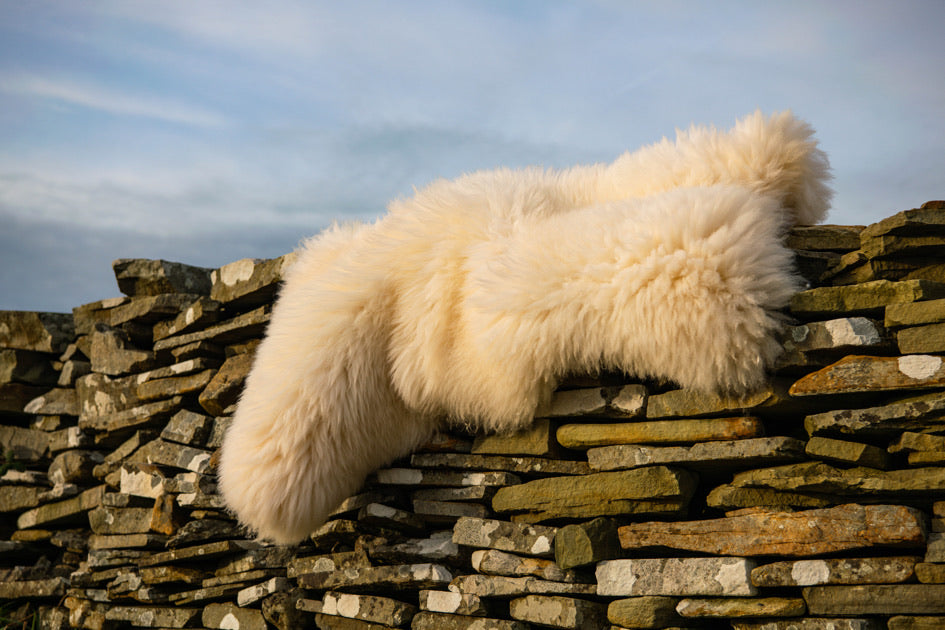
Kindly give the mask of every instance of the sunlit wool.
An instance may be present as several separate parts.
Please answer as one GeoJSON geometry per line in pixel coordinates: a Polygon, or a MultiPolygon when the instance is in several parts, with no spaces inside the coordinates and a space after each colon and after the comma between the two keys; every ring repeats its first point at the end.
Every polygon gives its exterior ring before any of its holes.
{"type": "Polygon", "coordinates": [[[558,172],[536,169],[480,172],[451,181],[437,181],[411,198],[392,202],[388,214],[373,224],[336,226],[305,243],[287,276],[222,450],[219,485],[230,508],[259,535],[281,542],[299,541],[319,526],[344,498],[356,492],[370,472],[417,447],[444,421],[460,421],[483,431],[511,431],[525,427],[564,374],[612,369],[708,391],[744,392],[760,385],[780,350],[775,336],[782,323],[777,313],[800,286],[783,236],[791,225],[821,221],[829,206],[828,165],[808,126],[787,113],[766,117],[758,113],[739,121],[730,132],[697,127],[612,162],[558,172]]]}

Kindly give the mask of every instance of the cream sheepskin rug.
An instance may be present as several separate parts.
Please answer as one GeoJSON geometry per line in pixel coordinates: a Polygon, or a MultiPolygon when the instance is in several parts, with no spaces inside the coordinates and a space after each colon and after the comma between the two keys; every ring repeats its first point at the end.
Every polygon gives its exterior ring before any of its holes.
{"type": "Polygon", "coordinates": [[[767,117],[755,112],[727,131],[698,127],[616,159],[614,163],[565,170],[497,170],[434,183],[411,198],[392,202],[388,214],[372,224],[335,227],[305,243],[287,276],[221,453],[219,485],[230,509],[261,536],[285,543],[301,540],[319,526],[344,498],[358,491],[369,473],[416,448],[445,421],[460,421],[483,431],[513,431],[526,427],[563,375],[610,369],[708,391],[744,392],[760,385],[780,350],[775,336],[783,322],[778,313],[800,286],[784,236],[790,226],[821,221],[829,207],[828,163],[809,126],[786,112],[767,117]]]}

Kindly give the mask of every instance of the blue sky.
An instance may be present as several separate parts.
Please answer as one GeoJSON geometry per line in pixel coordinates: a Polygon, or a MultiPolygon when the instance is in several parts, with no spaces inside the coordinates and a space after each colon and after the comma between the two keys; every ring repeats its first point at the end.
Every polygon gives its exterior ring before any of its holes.
{"type": "Polygon", "coordinates": [[[163,258],[212,268],[243,257],[278,257],[337,218],[374,219],[389,200],[437,178],[485,168],[539,164],[552,168],[611,159],[697,122],[727,127],[745,113],[789,109],[812,123],[834,166],[836,195],[829,223],[864,224],[945,195],[945,2],[816,1],[812,2],[555,1],[297,2],[141,1],[0,0],[0,309],[68,311],[72,306],[119,294],[109,263],[118,257],[163,258]]]}

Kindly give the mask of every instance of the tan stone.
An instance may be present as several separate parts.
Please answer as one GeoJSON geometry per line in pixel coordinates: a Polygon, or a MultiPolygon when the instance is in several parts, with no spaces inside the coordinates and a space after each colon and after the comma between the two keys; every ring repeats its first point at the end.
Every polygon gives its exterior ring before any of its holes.
{"type": "Polygon", "coordinates": [[[452,468],[470,470],[495,470],[526,474],[552,474],[571,475],[586,474],[590,472],[590,467],[584,462],[534,457],[512,457],[457,453],[418,453],[411,456],[411,465],[418,468],[452,468]]]}
{"type": "Polygon", "coordinates": [[[804,442],[793,438],[778,436],[712,442],[703,442],[688,446],[660,446],[621,445],[592,448],[587,451],[588,463],[592,469],[604,471],[625,469],[658,464],[681,464],[693,468],[717,470],[724,467],[748,467],[780,464],[804,459],[804,442]]]}
{"type": "Polygon", "coordinates": [[[525,512],[530,523],[559,517],[585,518],[622,514],[677,514],[686,508],[695,487],[695,477],[685,470],[656,466],[625,471],[600,473],[579,476],[542,479],[500,489],[493,499],[493,509],[499,512],[525,512]]]}
{"type": "Polygon", "coordinates": [[[817,225],[815,226],[794,226],[788,234],[786,244],[790,249],[811,250],[849,251],[858,249],[860,245],[859,235],[864,226],[817,225]]]}
{"type": "Polygon", "coordinates": [[[945,322],[945,299],[936,299],[909,303],[893,304],[886,307],[885,312],[884,323],[887,328],[899,328],[907,326],[917,326],[945,322]]]}
{"type": "Polygon", "coordinates": [[[803,588],[803,596],[808,606],[808,612],[812,615],[851,615],[940,614],[945,613],[945,585],[909,584],[889,585],[817,586],[803,588]]]}
{"type": "Polygon", "coordinates": [[[923,516],[916,510],[900,506],[865,506],[850,504],[833,508],[809,510],[795,513],[770,511],[727,518],[697,521],[635,523],[619,528],[620,543],[625,550],[660,547],[722,555],[745,556],[765,555],[800,556],[817,555],[887,545],[920,545],[924,543],[923,516]]]}
{"type": "Polygon", "coordinates": [[[805,418],[805,428],[811,436],[823,433],[835,433],[873,438],[895,438],[903,431],[923,432],[928,431],[941,431],[945,424],[941,418],[945,413],[945,395],[940,391],[881,406],[858,409],[844,409],[811,415],[805,418]]]}
{"type": "Polygon", "coordinates": [[[516,577],[527,576],[532,576],[545,580],[565,582],[580,582],[579,577],[573,572],[562,569],[554,561],[541,558],[523,557],[493,549],[481,549],[473,552],[471,556],[471,564],[474,570],[485,575],[499,575],[516,577]]]}
{"type": "Polygon", "coordinates": [[[729,396],[682,389],[669,391],[662,394],[650,396],[647,402],[646,417],[650,419],[682,417],[693,417],[739,413],[744,413],[750,409],[779,409],[791,404],[787,391],[787,385],[783,381],[774,380],[754,392],[743,396],[729,396]]]}
{"type": "Polygon", "coordinates": [[[682,617],[691,618],[737,618],[770,617],[794,617],[803,615],[807,612],[804,600],[800,598],[769,597],[767,598],[718,598],[696,599],[689,598],[681,600],[675,609],[682,617]]]}
{"type": "Polygon", "coordinates": [[[888,630],[942,630],[945,626],[945,616],[895,616],[889,618],[887,624],[888,630]]]}
{"type": "Polygon", "coordinates": [[[539,457],[553,455],[557,450],[551,423],[546,417],[535,420],[529,427],[521,431],[509,434],[477,435],[471,449],[471,454],[490,455],[511,455],[534,456],[539,457]]]}
{"type": "Polygon", "coordinates": [[[556,596],[529,595],[524,597],[513,599],[510,603],[510,615],[513,619],[558,628],[581,630],[588,628],[599,627],[606,618],[604,605],[598,603],[580,599],[556,596]]]}
{"type": "Polygon", "coordinates": [[[847,496],[857,499],[869,498],[874,499],[901,500],[903,495],[922,496],[936,495],[945,490],[945,468],[931,467],[885,471],[862,467],[847,469],[836,468],[821,462],[807,462],[736,473],[731,484],[742,487],[765,488],[782,491],[813,493],[840,496],[847,496]]]}
{"type": "Polygon", "coordinates": [[[878,447],[860,443],[815,436],[808,441],[806,447],[806,453],[812,458],[830,462],[837,462],[882,469],[888,468],[889,464],[887,452],[878,447]]]}
{"type": "Polygon", "coordinates": [[[21,311],[0,311],[0,347],[4,348],[60,354],[72,340],[74,335],[73,314],[21,311]]]}
{"type": "Polygon", "coordinates": [[[653,629],[676,626],[680,624],[682,620],[676,611],[676,605],[680,601],[678,598],[661,596],[640,596],[609,602],[607,613],[607,617],[610,622],[622,628],[632,628],[653,629]]]}
{"type": "Polygon", "coordinates": [[[940,353],[945,351],[945,323],[904,328],[900,329],[896,336],[900,353],[905,354],[940,353]]]}
{"type": "Polygon", "coordinates": [[[945,563],[939,563],[921,562],[915,565],[915,575],[919,582],[927,584],[945,584],[945,563]]]}
{"type": "Polygon", "coordinates": [[[761,421],[753,417],[737,417],[735,418],[685,419],[661,421],[645,421],[626,423],[598,424],[571,424],[560,427],[557,432],[557,440],[565,447],[579,449],[619,444],[657,444],[733,440],[760,437],[765,432],[761,421]]]}
{"type": "Polygon", "coordinates": [[[596,568],[597,594],[601,596],[645,596],[649,595],[666,596],[754,596],[758,590],[750,583],[749,574],[755,564],[751,559],[730,557],[701,557],[697,558],[651,558],[611,560],[598,563],[596,568]]]}
{"type": "Polygon", "coordinates": [[[239,354],[227,359],[200,394],[199,403],[210,415],[217,416],[222,415],[227,408],[236,402],[243,387],[244,382],[252,366],[254,358],[252,354],[239,354]]]}

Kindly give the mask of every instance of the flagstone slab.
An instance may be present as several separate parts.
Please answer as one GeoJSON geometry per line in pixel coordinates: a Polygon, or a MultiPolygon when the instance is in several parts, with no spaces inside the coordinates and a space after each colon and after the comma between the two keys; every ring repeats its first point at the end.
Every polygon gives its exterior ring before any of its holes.
{"type": "Polygon", "coordinates": [[[890,304],[914,302],[945,297],[945,284],[924,280],[907,280],[901,281],[875,280],[858,284],[834,287],[819,287],[797,293],[790,300],[790,312],[796,316],[808,318],[844,315],[866,315],[881,316],[885,307],[890,304]]]}
{"type": "MultiPolygon", "coordinates": [[[[871,618],[811,618],[794,618],[783,620],[768,619],[762,620],[744,620],[734,619],[730,622],[733,630],[886,630],[886,626],[881,619],[871,618]]],[[[892,625],[888,630],[893,630],[892,625]]]]}
{"type": "Polygon", "coordinates": [[[511,455],[544,457],[554,455],[558,450],[551,421],[547,418],[536,418],[528,428],[518,432],[483,435],[477,435],[473,442],[471,449],[471,454],[488,455],[511,455]]]}
{"type": "Polygon", "coordinates": [[[664,447],[632,445],[620,445],[592,448],[587,451],[588,463],[593,470],[610,471],[662,464],[682,464],[688,467],[717,469],[724,467],[757,467],[801,460],[805,458],[805,443],[794,438],[777,436],[697,443],[691,446],[668,446],[664,447]]]}
{"type": "Polygon", "coordinates": [[[437,564],[423,563],[422,564],[400,565],[373,567],[350,567],[342,571],[306,574],[299,576],[298,580],[301,587],[316,590],[324,590],[342,587],[349,589],[405,589],[409,590],[432,589],[448,585],[454,577],[446,567],[437,564]]]}
{"type": "Polygon", "coordinates": [[[453,528],[452,541],[459,545],[480,548],[491,548],[520,554],[543,557],[552,557],[557,528],[545,526],[510,522],[501,520],[463,517],[459,519],[453,528]]]}
{"type": "Polygon", "coordinates": [[[910,326],[920,326],[928,324],[935,324],[945,322],[945,299],[937,299],[911,303],[891,304],[885,308],[884,325],[888,328],[900,328],[910,326]]]}
{"type": "Polygon", "coordinates": [[[500,619],[438,613],[425,611],[419,613],[415,616],[411,625],[411,630],[528,630],[530,626],[517,621],[500,619]]]}
{"type": "Polygon", "coordinates": [[[488,615],[489,609],[485,602],[479,597],[471,594],[464,594],[451,591],[421,590],[419,594],[419,609],[425,611],[447,613],[458,615],[477,616],[483,617],[488,615]]]}
{"type": "Polygon", "coordinates": [[[754,488],[765,488],[779,491],[813,493],[860,498],[899,500],[904,496],[920,496],[933,497],[945,493],[945,468],[931,467],[884,471],[863,467],[844,469],[834,467],[822,462],[806,462],[736,473],[731,485],[754,488]]]}
{"type": "Polygon", "coordinates": [[[611,560],[598,563],[596,571],[599,596],[633,596],[753,596],[758,592],[749,579],[750,572],[755,566],[754,561],[745,558],[727,557],[707,557],[703,558],[648,558],[611,560]]]}
{"type": "Polygon", "coordinates": [[[911,581],[916,576],[916,567],[920,560],[919,556],[884,556],[882,557],[862,557],[818,559],[777,562],[756,567],[751,574],[753,584],[762,587],[809,586],[827,584],[868,584],[899,583],[911,581]]]}
{"type": "Polygon", "coordinates": [[[829,438],[814,435],[806,444],[805,451],[811,458],[829,462],[835,462],[881,469],[889,469],[889,458],[886,451],[873,445],[829,438]]]}
{"type": "Polygon", "coordinates": [[[945,613],[945,585],[911,584],[889,585],[816,586],[803,588],[803,595],[811,615],[884,615],[909,614],[920,615],[945,613]]]}
{"type": "Polygon", "coordinates": [[[894,438],[904,431],[945,431],[945,395],[941,391],[897,402],[881,406],[859,409],[844,409],[824,412],[807,416],[803,422],[809,435],[831,434],[861,436],[869,438],[894,438]]]}
{"type": "Polygon", "coordinates": [[[19,515],[17,522],[17,529],[26,529],[42,525],[49,526],[72,520],[84,518],[86,512],[101,505],[105,492],[105,486],[97,486],[83,492],[76,496],[66,500],[53,503],[48,503],[26,511],[19,515]]]}
{"type": "Polygon", "coordinates": [[[677,626],[681,624],[683,620],[676,611],[676,606],[680,600],[676,597],[656,596],[639,596],[630,598],[616,600],[609,603],[607,611],[607,619],[616,626],[623,628],[631,628],[654,629],[677,626]]]}
{"type": "Polygon", "coordinates": [[[887,624],[888,630],[941,630],[945,625],[945,616],[893,616],[888,619],[887,624]]]}
{"type": "Polygon", "coordinates": [[[335,615],[369,622],[399,626],[409,623],[417,611],[417,607],[391,598],[329,591],[325,593],[321,612],[328,615],[335,615]]]}
{"type": "Polygon", "coordinates": [[[569,583],[550,581],[528,576],[524,577],[492,576],[476,574],[455,577],[449,585],[449,590],[465,594],[472,594],[481,597],[518,597],[530,594],[553,595],[580,595],[591,596],[596,594],[597,586],[593,584],[569,583]]]}
{"type": "Polygon", "coordinates": [[[798,226],[792,227],[788,234],[786,242],[787,246],[792,249],[807,250],[849,251],[858,249],[860,245],[860,236],[863,226],[816,225],[814,226],[798,226]]]}
{"type": "Polygon", "coordinates": [[[586,462],[534,457],[519,457],[454,453],[416,453],[411,456],[411,466],[419,468],[451,468],[467,470],[495,470],[523,474],[581,475],[589,473],[590,469],[586,462]]]}
{"type": "Polygon", "coordinates": [[[764,598],[688,598],[680,601],[675,609],[679,615],[686,618],[745,618],[768,617],[796,617],[806,614],[806,604],[802,598],[774,597],[764,598]]]}
{"type": "Polygon", "coordinates": [[[536,417],[558,418],[563,417],[588,417],[631,418],[641,416],[646,408],[647,391],[644,386],[637,384],[599,388],[589,388],[558,391],[554,393],[549,403],[539,406],[535,413],[536,417]]]}
{"type": "Polygon", "coordinates": [[[555,563],[564,570],[596,563],[603,560],[613,559],[619,556],[620,549],[617,524],[614,520],[602,517],[582,523],[567,525],[559,528],[555,537],[555,563]]]}
{"type": "Polygon", "coordinates": [[[945,387],[945,364],[942,357],[923,354],[913,354],[896,357],[848,356],[825,368],[804,376],[792,385],[789,391],[792,396],[801,396],[860,393],[902,390],[913,390],[945,387]]]}
{"type": "Polygon", "coordinates": [[[49,354],[32,351],[0,347],[0,384],[6,384],[14,381],[34,385],[51,385],[56,383],[58,375],[52,364],[49,354]]]}
{"type": "Polygon", "coordinates": [[[204,627],[213,629],[228,630],[267,630],[268,626],[260,610],[249,608],[242,608],[233,603],[210,603],[203,608],[201,615],[201,622],[204,627]]]}
{"type": "Polygon", "coordinates": [[[623,471],[595,473],[581,476],[546,478],[500,489],[493,498],[492,507],[497,512],[517,512],[532,522],[564,517],[587,518],[598,516],[637,514],[678,514],[686,508],[695,488],[696,479],[692,472],[664,466],[654,466],[623,471]]]}
{"type": "Polygon", "coordinates": [[[279,285],[287,270],[295,261],[298,255],[293,252],[274,259],[242,259],[227,264],[211,272],[212,287],[210,293],[211,298],[227,305],[254,305],[272,302],[279,285]]]}
{"type": "Polygon", "coordinates": [[[510,553],[492,549],[481,549],[473,552],[471,556],[471,565],[474,570],[485,575],[495,575],[517,577],[532,576],[545,580],[564,582],[580,582],[580,576],[574,572],[562,569],[552,560],[540,558],[518,556],[510,553]]]}
{"type": "Polygon", "coordinates": [[[619,528],[620,543],[624,551],[660,547],[720,555],[743,556],[807,556],[834,553],[848,550],[888,546],[919,546],[925,543],[924,516],[917,510],[901,506],[865,506],[851,504],[830,508],[791,512],[761,511],[748,515],[697,521],[633,523],[619,528]]]}
{"type": "Polygon", "coordinates": [[[745,413],[749,410],[770,412],[779,410],[790,411],[797,405],[788,397],[786,381],[773,380],[753,392],[740,396],[731,396],[686,389],[673,390],[648,397],[646,415],[647,419],[680,418],[745,413]]]}
{"type": "Polygon", "coordinates": [[[599,627],[606,619],[606,608],[601,604],[581,599],[556,596],[529,595],[510,600],[510,616],[514,619],[530,623],[557,628],[579,630],[599,627]]]}
{"type": "Polygon", "coordinates": [[[72,313],[58,313],[0,310],[0,347],[4,348],[58,354],[63,352],[68,344],[73,340],[75,333],[72,313]]]}
{"type": "Polygon", "coordinates": [[[902,328],[895,334],[900,353],[908,354],[940,353],[945,352],[945,323],[902,328]]]}
{"type": "Polygon", "coordinates": [[[563,425],[557,431],[557,438],[559,443],[568,448],[580,449],[621,444],[661,444],[687,442],[699,442],[733,440],[760,437],[764,434],[764,428],[759,418],[749,417],[736,417],[734,418],[682,419],[658,421],[643,421],[627,423],[592,424],[588,423],[563,425]]]}

